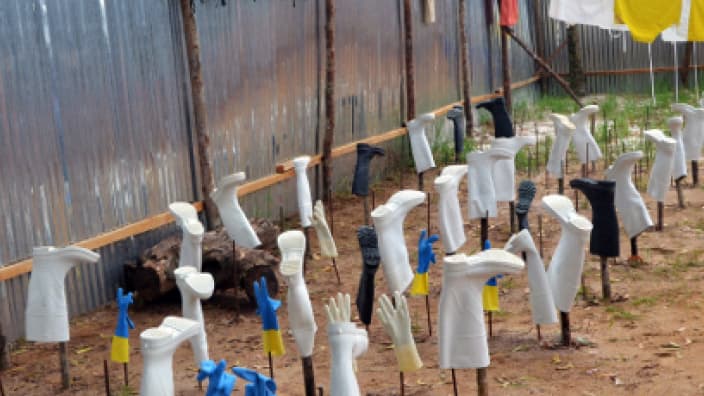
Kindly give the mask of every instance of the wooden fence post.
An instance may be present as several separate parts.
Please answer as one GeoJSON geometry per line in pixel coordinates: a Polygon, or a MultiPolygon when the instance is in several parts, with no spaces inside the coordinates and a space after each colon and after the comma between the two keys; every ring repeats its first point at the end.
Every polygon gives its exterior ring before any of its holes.
{"type": "Polygon", "coordinates": [[[459,4],[458,17],[459,21],[458,22],[460,37],[460,45],[462,89],[463,102],[466,122],[466,129],[465,133],[467,137],[472,136],[473,124],[473,118],[471,100],[471,91],[470,87],[471,81],[471,73],[468,60],[468,47],[465,23],[466,8],[465,5],[466,0],[458,0],[459,4]]]}
{"type": "Polygon", "coordinates": [[[410,0],[403,0],[403,16],[404,26],[405,48],[406,81],[407,111],[407,120],[411,120],[415,118],[415,100],[414,77],[413,52],[412,29],[412,10],[410,0]]]}
{"type": "Polygon", "coordinates": [[[326,47],[326,63],[325,104],[326,126],[323,143],[322,167],[323,169],[323,196],[329,210],[332,210],[332,147],[334,138],[335,120],[335,110],[334,93],[335,71],[334,25],[335,11],[335,7],[334,0],[326,0],[325,5],[326,24],[325,25],[326,47]]]}

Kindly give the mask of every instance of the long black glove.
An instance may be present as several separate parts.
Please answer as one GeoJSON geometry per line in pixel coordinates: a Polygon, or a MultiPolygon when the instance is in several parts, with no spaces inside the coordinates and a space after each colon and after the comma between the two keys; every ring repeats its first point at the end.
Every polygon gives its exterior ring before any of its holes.
{"type": "Polygon", "coordinates": [[[384,156],[385,152],[382,148],[371,146],[365,143],[359,143],[357,146],[357,159],[352,186],[352,194],[359,196],[367,196],[369,193],[369,173],[370,163],[374,156],[378,155],[380,156],[384,156]]]}
{"type": "Polygon", "coordinates": [[[503,97],[500,97],[481,103],[476,106],[477,109],[484,108],[492,114],[495,130],[495,138],[504,137],[513,137],[514,134],[512,122],[510,116],[507,111],[503,97]]]}
{"type": "Polygon", "coordinates": [[[596,255],[607,257],[618,257],[620,253],[619,238],[619,230],[617,217],[614,203],[615,189],[615,182],[609,181],[596,180],[585,178],[578,178],[570,181],[570,186],[581,191],[589,201],[592,208],[592,217],[593,229],[591,233],[590,246],[590,253],[596,255]]]}
{"type": "Polygon", "coordinates": [[[464,149],[464,140],[466,125],[466,121],[464,113],[464,110],[462,106],[453,106],[453,108],[449,110],[446,117],[452,121],[454,126],[454,136],[455,152],[456,158],[460,158],[461,155],[464,149]]]}
{"type": "Polygon", "coordinates": [[[515,208],[515,212],[519,223],[519,231],[525,229],[529,229],[528,217],[528,213],[536,193],[536,186],[531,180],[524,180],[519,184],[518,191],[518,202],[515,208]]]}
{"type": "Polygon", "coordinates": [[[356,301],[356,303],[360,319],[365,325],[369,325],[371,322],[375,292],[375,274],[379,266],[380,260],[378,245],[377,235],[373,227],[364,225],[358,228],[357,234],[363,261],[363,266],[356,301]]]}

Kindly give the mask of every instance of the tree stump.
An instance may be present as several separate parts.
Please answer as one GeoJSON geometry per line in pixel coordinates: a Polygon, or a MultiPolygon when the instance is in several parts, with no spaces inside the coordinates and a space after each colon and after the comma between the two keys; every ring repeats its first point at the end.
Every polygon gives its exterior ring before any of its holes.
{"type": "MultiPolygon", "coordinates": [[[[252,226],[263,244],[259,248],[251,249],[234,245],[235,258],[233,262],[233,242],[223,228],[206,232],[203,237],[202,248],[202,271],[212,274],[215,281],[215,289],[223,290],[233,288],[244,290],[250,301],[255,302],[253,282],[264,276],[267,280],[269,294],[273,297],[277,296],[279,287],[274,268],[280,263],[276,241],[279,228],[267,220],[255,220],[252,226]]],[[[143,302],[150,302],[168,293],[176,288],[174,270],[178,269],[181,239],[180,233],[165,239],[144,251],[136,261],[125,265],[126,288],[136,292],[137,298],[143,302]]]]}

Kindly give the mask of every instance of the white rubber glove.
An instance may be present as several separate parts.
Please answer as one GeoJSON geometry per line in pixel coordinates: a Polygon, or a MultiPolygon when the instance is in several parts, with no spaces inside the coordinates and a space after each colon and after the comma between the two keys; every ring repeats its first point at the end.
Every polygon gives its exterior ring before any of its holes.
{"type": "Polygon", "coordinates": [[[354,360],[366,351],[368,346],[367,332],[363,329],[358,329],[355,324],[350,322],[350,295],[338,293],[337,300],[331,298],[329,304],[325,306],[328,319],[328,337],[331,355],[331,366],[330,395],[343,396],[360,396],[359,386],[355,375],[354,360]]]}
{"type": "Polygon", "coordinates": [[[328,226],[325,215],[325,210],[322,201],[318,200],[314,206],[312,218],[312,223],[317,235],[321,250],[321,256],[331,258],[336,258],[338,255],[335,242],[328,226]]]}
{"type": "Polygon", "coordinates": [[[312,225],[311,221],[313,212],[313,208],[309,182],[307,174],[307,167],[310,160],[310,156],[302,156],[294,159],[293,162],[296,176],[297,190],[297,196],[301,226],[305,228],[312,225]]]}
{"type": "Polygon", "coordinates": [[[245,180],[246,177],[244,172],[239,172],[225,177],[220,180],[217,188],[210,195],[218,208],[218,212],[229,237],[236,242],[237,245],[249,248],[258,247],[261,243],[239,204],[237,196],[237,185],[245,180]]]}
{"type": "Polygon", "coordinates": [[[379,306],[377,313],[387,333],[391,338],[394,345],[395,352],[400,372],[407,372],[415,371],[421,368],[423,364],[418,354],[411,329],[411,323],[406,298],[402,296],[399,292],[394,292],[395,309],[390,300],[386,295],[382,295],[379,299],[379,306]]]}
{"type": "Polygon", "coordinates": [[[571,140],[576,130],[575,126],[566,116],[559,114],[551,114],[550,117],[554,124],[555,128],[555,136],[546,168],[551,175],[556,178],[563,178],[563,169],[562,165],[571,140]]]}

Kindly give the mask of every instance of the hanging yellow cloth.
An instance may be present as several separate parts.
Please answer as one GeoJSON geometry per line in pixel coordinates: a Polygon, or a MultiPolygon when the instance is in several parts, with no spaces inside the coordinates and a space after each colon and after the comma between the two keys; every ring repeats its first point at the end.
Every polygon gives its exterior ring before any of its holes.
{"type": "MultiPolygon", "coordinates": [[[[615,0],[615,9],[616,23],[626,23],[635,41],[650,43],[664,30],[668,27],[679,22],[680,18],[682,4],[682,0],[615,0]]],[[[692,23],[690,23],[690,32],[692,28],[692,23]]],[[[693,1],[693,8],[696,1],[693,1]]]]}
{"type": "Polygon", "coordinates": [[[688,24],[688,41],[704,41],[704,1],[700,0],[692,0],[690,7],[690,14],[688,24]]]}

